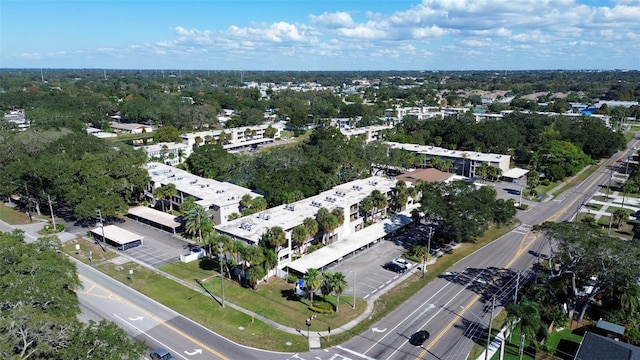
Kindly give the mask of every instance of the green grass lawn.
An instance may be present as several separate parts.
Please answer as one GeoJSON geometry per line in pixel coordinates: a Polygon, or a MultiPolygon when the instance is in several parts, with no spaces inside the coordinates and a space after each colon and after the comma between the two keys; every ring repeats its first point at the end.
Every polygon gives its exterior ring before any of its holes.
{"type": "MultiPolygon", "coordinates": [[[[305,327],[304,320],[315,314],[309,308],[311,304],[310,299],[297,297],[293,290],[293,285],[280,278],[270,278],[268,283],[261,283],[256,290],[241,287],[237,282],[227,279],[225,281],[225,299],[245,308],[268,318],[281,324],[295,328],[305,327]]],[[[175,263],[163,266],[162,270],[205,289],[216,296],[220,296],[222,288],[218,271],[200,269],[199,262],[195,261],[190,263],[175,263]]],[[[339,312],[331,314],[317,314],[316,321],[312,322],[311,331],[326,331],[328,327],[335,328],[339,327],[354,319],[363,312],[366,307],[366,301],[356,298],[356,310],[353,309],[353,297],[348,294],[342,294],[338,308],[339,312]]],[[[324,301],[330,303],[335,310],[337,297],[333,296],[315,296],[314,302],[324,301]]]]}
{"type": "Polygon", "coordinates": [[[7,206],[0,204],[0,219],[12,225],[28,224],[30,221],[29,217],[23,212],[19,211],[7,206]]]}
{"type": "MultiPolygon", "coordinates": [[[[301,330],[300,335],[279,331],[265,323],[228,306],[223,309],[214,297],[196,291],[133,262],[117,266],[108,261],[112,252],[105,252],[93,242],[82,239],[77,239],[66,244],[63,251],[88,263],[88,252],[92,250],[94,266],[99,270],[229,339],[249,346],[276,351],[299,352],[308,350],[308,340],[304,337],[306,328],[304,321],[312,314],[309,299],[301,299],[292,293],[293,285],[281,279],[270,279],[269,283],[259,285],[257,290],[243,288],[233,281],[225,279],[225,299],[274,321],[301,330]],[[76,255],[75,244],[80,244],[80,249],[76,255]],[[133,275],[129,276],[129,270],[133,270],[133,275]]],[[[491,228],[474,243],[466,243],[442,257],[435,264],[430,265],[425,276],[416,271],[401,283],[384,294],[375,302],[373,313],[349,331],[321,338],[322,347],[338,345],[370,328],[372,324],[385,316],[456,262],[520,225],[515,222],[500,228],[491,228]]],[[[188,263],[176,263],[163,266],[163,270],[194,285],[201,286],[211,294],[221,295],[221,285],[218,273],[206,266],[200,267],[199,262],[188,263]]],[[[327,331],[330,326],[333,330],[357,317],[366,307],[366,300],[357,298],[354,310],[352,294],[343,294],[340,298],[339,313],[318,314],[311,324],[310,331],[327,331]]],[[[336,296],[317,296],[315,301],[326,301],[336,306],[336,296]]]]}
{"type": "MultiPolygon", "coordinates": [[[[218,302],[210,296],[193,290],[137,264],[132,262],[117,266],[110,262],[106,262],[97,268],[111,277],[156,300],[168,307],[214,331],[234,341],[253,347],[276,351],[299,352],[308,350],[308,340],[301,335],[288,333],[277,330],[267,324],[228,306],[222,308],[218,302]],[[133,274],[129,275],[131,269],[133,274]]],[[[231,290],[231,282],[227,282],[227,287],[224,291],[231,290]]],[[[247,289],[248,294],[253,291],[247,289]]],[[[300,320],[304,325],[304,319],[300,320]]]]}

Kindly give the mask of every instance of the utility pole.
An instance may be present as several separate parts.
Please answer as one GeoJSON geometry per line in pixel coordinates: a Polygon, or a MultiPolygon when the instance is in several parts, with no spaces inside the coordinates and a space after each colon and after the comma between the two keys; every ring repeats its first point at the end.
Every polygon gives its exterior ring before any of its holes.
{"type": "Polygon", "coordinates": [[[520,277],[520,273],[518,272],[517,274],[516,285],[514,297],[514,303],[517,303],[518,295],[519,285],[520,277]]]}
{"type": "Polygon", "coordinates": [[[219,249],[220,269],[221,281],[222,307],[223,308],[225,307],[224,294],[224,280],[223,261],[223,242],[219,242],[219,249]]]}
{"type": "Polygon", "coordinates": [[[57,228],[55,220],[55,216],[53,210],[52,203],[50,195],[47,194],[48,200],[49,205],[51,214],[53,228],[56,232],[57,230],[57,228]]]}
{"type": "Polygon", "coordinates": [[[487,342],[485,352],[485,360],[489,360],[489,346],[491,342],[492,325],[492,321],[494,312],[495,302],[495,295],[494,293],[492,300],[492,304],[490,316],[489,321],[488,329],[487,342]]]}
{"type": "Polygon", "coordinates": [[[354,274],[353,279],[353,286],[354,284],[353,291],[353,304],[352,308],[355,309],[356,307],[356,272],[357,271],[353,270],[354,274]]]}
{"type": "Polygon", "coordinates": [[[99,243],[101,242],[98,242],[100,245],[104,252],[105,250],[105,246],[102,245],[106,245],[106,240],[104,230],[104,225],[102,216],[101,211],[100,209],[96,210],[96,212],[99,220],[100,228],[101,226],[103,244],[102,244],[99,243]]]}
{"type": "MultiPolygon", "coordinates": [[[[429,227],[429,234],[428,243],[427,254],[425,255],[425,259],[429,258],[430,256],[431,243],[432,237],[433,229],[430,225],[429,227]]],[[[425,261],[422,268],[423,278],[426,271],[427,262],[425,261]]]]}

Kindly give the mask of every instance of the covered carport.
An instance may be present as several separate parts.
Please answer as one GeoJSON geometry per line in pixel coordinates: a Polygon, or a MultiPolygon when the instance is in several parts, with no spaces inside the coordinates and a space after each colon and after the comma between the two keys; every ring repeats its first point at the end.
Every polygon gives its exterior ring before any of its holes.
{"type": "Polygon", "coordinates": [[[99,227],[91,230],[92,235],[97,241],[101,241],[113,246],[123,251],[130,248],[143,245],[143,237],[114,225],[107,225],[109,226],[99,227]]]}
{"type": "Polygon", "coordinates": [[[530,170],[519,168],[513,168],[502,174],[502,178],[506,181],[517,183],[519,179],[523,179],[527,174],[530,170]]]}
{"type": "Polygon", "coordinates": [[[308,269],[313,268],[323,271],[325,267],[341,260],[371,246],[388,235],[393,233],[397,230],[413,222],[409,211],[405,211],[382,221],[371,225],[355,233],[344,239],[321,248],[291,263],[287,266],[292,272],[300,276],[305,275],[308,269]]]}
{"type": "Polygon", "coordinates": [[[147,207],[143,206],[138,206],[128,210],[128,217],[140,222],[160,229],[175,234],[181,231],[182,224],[176,220],[176,217],[170,214],[147,207]]]}

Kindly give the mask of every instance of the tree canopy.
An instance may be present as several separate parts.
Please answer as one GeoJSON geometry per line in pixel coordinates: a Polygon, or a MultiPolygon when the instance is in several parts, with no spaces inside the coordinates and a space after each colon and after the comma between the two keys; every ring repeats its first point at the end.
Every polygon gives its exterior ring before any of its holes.
{"type": "Polygon", "coordinates": [[[76,319],[81,312],[78,299],[74,291],[81,287],[74,264],[60,252],[61,244],[57,237],[47,237],[41,238],[32,243],[25,243],[23,233],[18,230],[11,233],[0,233],[0,256],[3,260],[0,264],[0,290],[3,295],[0,299],[0,349],[3,358],[10,359],[132,359],[140,357],[146,348],[143,342],[130,342],[128,335],[115,324],[107,321],[83,323],[76,319]]]}

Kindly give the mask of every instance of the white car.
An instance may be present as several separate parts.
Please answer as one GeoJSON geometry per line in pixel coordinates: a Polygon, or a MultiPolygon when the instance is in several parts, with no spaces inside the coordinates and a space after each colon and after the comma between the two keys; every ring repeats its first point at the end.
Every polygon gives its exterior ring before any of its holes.
{"type": "Polygon", "coordinates": [[[395,258],[397,259],[393,259],[392,262],[399,265],[404,267],[408,269],[412,267],[413,265],[413,264],[402,258],[395,258]]]}

